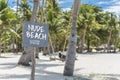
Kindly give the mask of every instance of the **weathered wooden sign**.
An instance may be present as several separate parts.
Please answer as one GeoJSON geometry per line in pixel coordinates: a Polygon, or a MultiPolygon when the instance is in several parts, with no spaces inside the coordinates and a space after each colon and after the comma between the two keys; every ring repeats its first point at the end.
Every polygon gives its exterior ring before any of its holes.
{"type": "Polygon", "coordinates": [[[23,47],[47,47],[48,43],[48,25],[46,24],[40,24],[33,22],[24,22],[23,35],[23,47]]]}

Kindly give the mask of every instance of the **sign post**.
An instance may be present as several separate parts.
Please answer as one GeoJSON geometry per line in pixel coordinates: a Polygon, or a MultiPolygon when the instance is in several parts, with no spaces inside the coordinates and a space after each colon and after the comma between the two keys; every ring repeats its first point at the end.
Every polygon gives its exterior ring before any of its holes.
{"type": "Polygon", "coordinates": [[[32,48],[33,50],[32,51],[33,53],[31,57],[32,57],[32,67],[31,76],[31,80],[34,80],[35,72],[35,59],[36,47],[47,47],[48,45],[48,25],[46,24],[40,24],[33,22],[26,22],[24,23],[23,32],[23,37],[22,35],[23,41],[23,47],[34,47],[32,48]]]}
{"type": "Polygon", "coordinates": [[[31,80],[34,80],[35,74],[35,62],[36,64],[35,59],[36,48],[34,47],[33,46],[33,50],[32,59],[32,67],[31,76],[31,80]]]}

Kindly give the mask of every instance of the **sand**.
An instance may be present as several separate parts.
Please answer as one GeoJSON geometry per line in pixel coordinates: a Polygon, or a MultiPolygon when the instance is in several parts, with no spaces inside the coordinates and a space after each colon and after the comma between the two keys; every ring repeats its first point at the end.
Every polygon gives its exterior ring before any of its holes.
{"type": "MultiPolygon", "coordinates": [[[[74,75],[73,77],[69,77],[63,76],[63,73],[65,62],[59,61],[60,60],[51,61],[49,60],[49,56],[42,56],[40,53],[40,59],[37,59],[36,61],[35,76],[35,80],[69,80],[103,80],[120,80],[120,69],[119,71],[120,65],[120,54],[118,53],[116,54],[77,54],[77,59],[79,59],[75,61],[75,68],[74,75]]],[[[14,54],[8,53],[10,54],[2,54],[2,57],[0,57],[0,80],[30,80],[31,67],[18,66],[17,63],[19,59],[21,54],[16,55],[14,54]]]]}

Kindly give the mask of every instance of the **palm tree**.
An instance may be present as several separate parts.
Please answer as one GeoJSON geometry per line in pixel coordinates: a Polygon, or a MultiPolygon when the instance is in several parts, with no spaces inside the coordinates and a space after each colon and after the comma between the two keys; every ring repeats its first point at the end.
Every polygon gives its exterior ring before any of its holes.
{"type": "MultiPolygon", "coordinates": [[[[107,27],[109,35],[108,39],[107,48],[107,52],[111,52],[110,47],[112,44],[112,39],[113,31],[115,30],[116,32],[116,24],[117,24],[116,20],[116,16],[114,14],[110,13],[109,18],[110,16],[110,19],[107,23],[107,27]]],[[[114,33],[115,33],[115,32],[114,31],[114,33]]]]}
{"type": "Polygon", "coordinates": [[[62,21],[61,25],[62,23],[61,27],[59,27],[58,33],[60,34],[57,34],[61,36],[62,37],[58,37],[59,43],[58,45],[60,46],[59,49],[60,50],[62,50],[64,52],[66,49],[67,44],[68,46],[68,40],[70,32],[71,20],[71,11],[65,11],[67,12],[63,12],[62,16],[62,20],[60,21],[62,21]],[[64,41],[64,46],[63,44],[64,41]],[[65,34],[67,35],[64,35],[65,34]]]}
{"type": "Polygon", "coordinates": [[[22,22],[28,20],[26,21],[30,21],[31,15],[32,11],[31,13],[31,8],[29,4],[28,0],[21,0],[21,4],[19,5],[20,9],[19,7],[19,14],[21,15],[18,15],[22,17],[20,17],[22,22]]]}
{"type": "Polygon", "coordinates": [[[17,20],[17,17],[12,9],[9,8],[7,4],[6,0],[2,0],[1,2],[0,0],[0,6],[1,4],[0,9],[0,15],[1,25],[0,23],[1,32],[0,30],[1,36],[0,34],[1,40],[1,45],[6,45],[6,46],[12,43],[12,40],[11,42],[12,38],[18,39],[17,38],[21,39],[20,38],[20,37],[16,31],[15,32],[14,26],[14,22],[18,21],[17,20]]]}
{"type": "Polygon", "coordinates": [[[119,47],[119,52],[120,50],[120,34],[119,36],[120,32],[119,34],[120,30],[120,15],[118,16],[117,25],[117,30],[118,34],[115,36],[117,37],[115,41],[115,45],[118,49],[119,47]]]}
{"type": "MultiPolygon", "coordinates": [[[[8,22],[6,20],[8,19],[4,16],[6,15],[4,13],[8,10],[6,10],[8,7],[6,0],[1,0],[0,3],[0,42],[1,42],[2,42],[2,38],[1,40],[2,36],[3,33],[5,31],[3,30],[5,26],[6,26],[8,22]],[[6,24],[5,25],[5,23],[6,23],[6,24]]],[[[2,44],[0,43],[0,47],[1,49],[2,44]]]]}
{"type": "MultiPolygon", "coordinates": [[[[29,60],[30,62],[32,55],[34,58],[34,51],[33,53],[34,49],[32,48],[24,48],[24,52],[22,56],[20,58],[18,64],[23,65],[24,65],[28,66],[29,64],[29,60]]],[[[30,21],[35,22],[36,20],[37,11],[39,3],[39,0],[34,0],[34,6],[32,14],[30,21]]]]}
{"type": "MultiPolygon", "coordinates": [[[[106,13],[102,13],[102,19],[99,18],[99,22],[101,19],[101,22],[100,23],[104,25],[104,28],[103,28],[106,32],[107,35],[105,39],[104,37],[105,44],[104,42],[105,45],[107,42],[106,50],[107,48],[107,52],[111,52],[110,48],[113,43],[116,43],[114,42],[118,33],[117,26],[116,28],[117,22],[116,18],[117,19],[116,15],[113,15],[115,14],[108,12],[104,12],[106,13]],[[115,38],[112,38],[113,37],[115,38]]],[[[105,35],[105,34],[104,33],[104,35],[105,35]]]]}
{"type": "Polygon", "coordinates": [[[93,30],[98,28],[100,25],[96,20],[95,17],[96,19],[96,14],[102,10],[99,8],[99,7],[86,4],[82,4],[81,6],[80,13],[78,20],[78,21],[77,25],[78,23],[77,31],[78,29],[78,33],[80,36],[80,42],[78,44],[78,49],[80,53],[84,53],[83,52],[84,45],[86,40],[87,44],[88,48],[87,46],[88,53],[90,50],[90,44],[91,40],[90,42],[91,38],[90,40],[91,36],[95,36],[94,37],[96,36],[92,34],[94,34],[93,31],[93,30]]]}
{"type": "Polygon", "coordinates": [[[77,17],[79,10],[80,5],[79,7],[80,3],[80,0],[74,0],[73,14],[72,22],[71,35],[70,33],[69,45],[67,55],[66,61],[64,69],[64,75],[67,76],[73,76],[74,68],[75,57],[76,51],[77,35],[76,32],[76,27],[77,17]]]}
{"type": "MultiPolygon", "coordinates": [[[[61,15],[60,6],[59,8],[58,4],[56,0],[48,0],[47,3],[47,12],[46,10],[47,17],[46,15],[47,19],[47,24],[49,25],[49,29],[50,33],[49,31],[51,37],[51,41],[55,44],[53,44],[55,46],[52,48],[52,45],[51,45],[50,49],[52,49],[54,48],[55,52],[57,48],[57,37],[58,31],[59,29],[57,28],[61,27],[61,20],[60,22],[61,18],[60,13],[61,15]]],[[[52,51],[54,50],[50,50],[51,52],[52,54],[53,52],[52,51]]]]}

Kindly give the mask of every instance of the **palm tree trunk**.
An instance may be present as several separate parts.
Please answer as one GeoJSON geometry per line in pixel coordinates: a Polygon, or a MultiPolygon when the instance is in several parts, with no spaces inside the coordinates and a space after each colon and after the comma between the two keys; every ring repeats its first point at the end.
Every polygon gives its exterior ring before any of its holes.
{"type": "Polygon", "coordinates": [[[67,56],[64,69],[64,73],[62,73],[66,76],[73,76],[74,68],[75,59],[76,53],[76,46],[77,40],[76,29],[77,17],[79,10],[80,5],[79,7],[80,3],[80,0],[74,0],[73,14],[72,24],[71,35],[70,33],[69,45],[68,49],[67,56]]]}
{"type": "Polygon", "coordinates": [[[65,39],[64,44],[62,52],[64,52],[66,47],[67,40],[65,36],[65,39]]]}
{"type": "Polygon", "coordinates": [[[36,48],[35,58],[39,59],[39,48],[36,48]]]}
{"type": "Polygon", "coordinates": [[[54,48],[52,44],[52,40],[50,34],[48,34],[49,36],[50,48],[50,50],[51,48],[50,53],[54,53],[54,48]]]}
{"type": "Polygon", "coordinates": [[[118,41],[117,37],[115,37],[114,44],[114,51],[112,52],[116,53],[116,49],[117,47],[116,46],[118,41]]]}
{"type": "Polygon", "coordinates": [[[109,35],[107,47],[107,51],[109,54],[110,50],[110,45],[111,39],[112,31],[109,31],[109,35]]]}
{"type": "MultiPolygon", "coordinates": [[[[61,49],[58,47],[57,46],[57,35],[54,35],[54,41],[55,39],[54,46],[55,47],[53,47],[55,51],[55,52],[61,49]]],[[[55,33],[56,33],[56,32],[55,31],[55,33]]]]}
{"type": "MultiPolygon", "coordinates": [[[[1,36],[2,32],[0,28],[0,41],[1,43],[1,36]]],[[[2,51],[1,46],[2,48],[1,44],[0,42],[0,55],[1,57],[1,49],[2,51]]]]}
{"type": "Polygon", "coordinates": [[[87,52],[91,52],[90,47],[90,40],[88,36],[87,43],[87,52]]]}
{"type": "Polygon", "coordinates": [[[80,53],[83,53],[84,49],[85,38],[86,32],[86,28],[88,27],[85,27],[84,31],[83,29],[82,39],[80,45],[81,45],[80,49],[80,53]]]}
{"type": "MultiPolygon", "coordinates": [[[[28,48],[24,48],[24,52],[20,58],[19,62],[18,63],[18,64],[26,66],[26,65],[30,65],[29,62],[30,61],[33,54],[34,54],[34,50],[33,47],[28,47],[30,48],[26,47],[28,48]]],[[[32,23],[33,22],[37,21],[36,20],[37,11],[39,3],[39,0],[34,0],[34,6],[31,18],[32,23]]]]}
{"type": "Polygon", "coordinates": [[[83,38],[84,34],[82,32],[81,37],[82,40],[79,42],[79,48],[78,46],[79,50],[78,48],[79,51],[77,52],[82,53],[83,53],[83,46],[84,48],[83,38]]]}
{"type": "MultiPolygon", "coordinates": [[[[48,34],[49,40],[49,44],[47,48],[49,48],[45,50],[47,51],[43,51],[43,54],[47,55],[46,54],[52,55],[50,54],[55,52],[54,51],[52,40],[50,34],[51,33],[48,34]]],[[[45,17],[45,22],[47,25],[48,22],[47,21],[48,17],[47,12],[45,13],[47,14],[42,13],[44,16],[45,14],[46,19],[45,17]]],[[[48,4],[49,4],[47,0],[45,2],[45,4],[46,12],[48,9],[48,4]]],[[[44,0],[43,0],[43,4],[44,2],[44,0]]],[[[44,11],[44,10],[43,9],[43,11],[44,11]]],[[[51,57],[51,56],[50,55],[50,57],[51,57]]]]}
{"type": "Polygon", "coordinates": [[[0,46],[0,57],[1,55],[1,44],[0,46]]]}
{"type": "Polygon", "coordinates": [[[43,23],[43,19],[44,13],[44,0],[42,0],[42,10],[41,14],[42,12],[41,19],[41,23],[43,23]]]}

